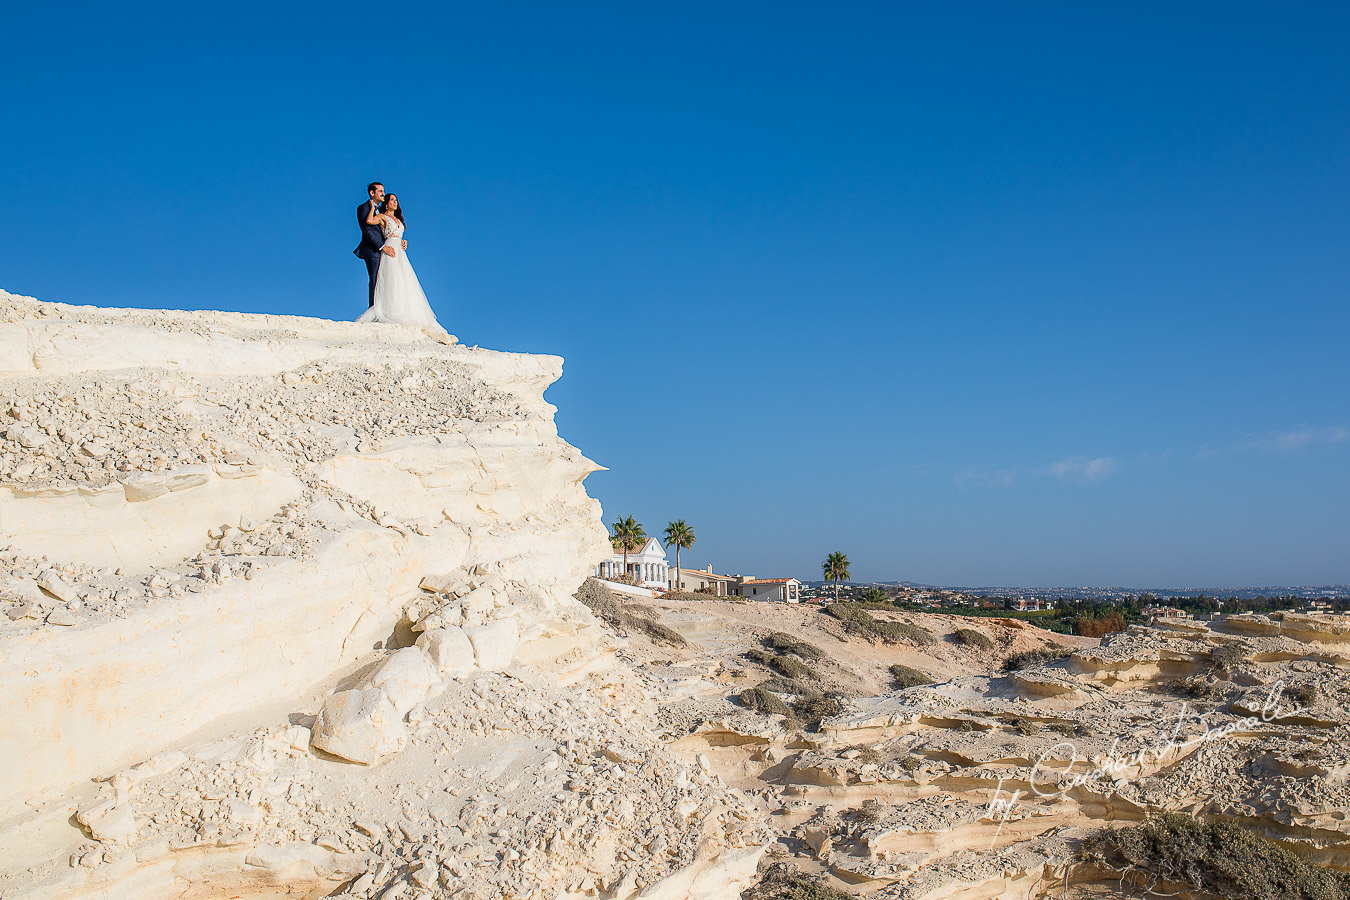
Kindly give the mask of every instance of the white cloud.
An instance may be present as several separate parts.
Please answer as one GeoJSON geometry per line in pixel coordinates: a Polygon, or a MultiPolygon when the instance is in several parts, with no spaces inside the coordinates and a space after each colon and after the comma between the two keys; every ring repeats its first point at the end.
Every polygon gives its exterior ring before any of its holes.
{"type": "Polygon", "coordinates": [[[1057,478],[1064,481],[1077,482],[1097,482],[1113,476],[1119,467],[1119,461],[1113,457],[1099,457],[1091,459],[1071,458],[1061,460],[1039,470],[1038,473],[1057,478]]]}
{"type": "Polygon", "coordinates": [[[1049,465],[1023,471],[1013,469],[967,470],[956,475],[955,480],[959,487],[1005,488],[1014,486],[1029,478],[1055,478],[1066,482],[1083,484],[1098,482],[1110,477],[1119,469],[1120,463],[1115,457],[1102,457],[1087,459],[1073,457],[1058,461],[1049,465]]]}
{"type": "Polygon", "coordinates": [[[1308,428],[1284,432],[1272,433],[1257,443],[1258,447],[1284,452],[1291,451],[1314,445],[1339,443],[1350,440],[1350,428],[1343,426],[1334,426],[1320,429],[1308,428]]]}
{"type": "Polygon", "coordinates": [[[1286,431],[1273,431],[1257,436],[1249,435],[1245,441],[1224,447],[1203,445],[1194,452],[1194,459],[1202,461],[1210,460],[1234,454],[1259,452],[1268,453],[1290,453],[1314,446],[1339,444],[1350,440],[1350,427],[1342,425],[1317,428],[1308,427],[1286,431]]]}

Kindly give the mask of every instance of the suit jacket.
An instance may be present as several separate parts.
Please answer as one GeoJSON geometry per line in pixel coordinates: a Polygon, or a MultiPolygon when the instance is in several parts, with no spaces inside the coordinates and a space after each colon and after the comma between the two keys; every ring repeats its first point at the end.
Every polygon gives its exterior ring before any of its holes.
{"type": "Polygon", "coordinates": [[[371,202],[368,201],[357,207],[357,218],[361,233],[361,240],[357,248],[353,251],[356,256],[363,259],[378,258],[385,240],[381,227],[377,224],[373,225],[367,224],[366,220],[371,210],[371,202]]]}

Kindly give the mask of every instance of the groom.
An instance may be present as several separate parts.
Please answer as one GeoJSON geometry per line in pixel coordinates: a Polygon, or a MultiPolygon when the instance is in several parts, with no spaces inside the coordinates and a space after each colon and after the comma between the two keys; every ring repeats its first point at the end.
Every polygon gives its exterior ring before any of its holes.
{"type": "MultiPolygon", "coordinates": [[[[369,306],[373,307],[376,282],[381,260],[381,250],[384,243],[384,237],[381,227],[377,224],[368,224],[367,220],[374,209],[377,213],[386,193],[384,187],[380,182],[372,182],[368,187],[369,200],[357,207],[357,217],[362,239],[353,254],[365,262],[369,278],[369,306]]],[[[390,256],[394,255],[393,248],[387,251],[390,256]]]]}

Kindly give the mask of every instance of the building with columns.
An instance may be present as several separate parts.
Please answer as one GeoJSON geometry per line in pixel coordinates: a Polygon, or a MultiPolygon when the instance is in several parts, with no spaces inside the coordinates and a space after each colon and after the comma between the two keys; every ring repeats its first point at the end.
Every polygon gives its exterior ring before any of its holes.
{"type": "MultiPolygon", "coordinates": [[[[627,553],[627,572],[637,576],[639,586],[663,590],[667,588],[670,576],[664,549],[656,539],[648,538],[645,544],[638,550],[627,553]]],[[[599,564],[596,569],[596,577],[603,578],[618,579],[623,575],[625,562],[623,553],[616,551],[610,559],[599,564]]]]}

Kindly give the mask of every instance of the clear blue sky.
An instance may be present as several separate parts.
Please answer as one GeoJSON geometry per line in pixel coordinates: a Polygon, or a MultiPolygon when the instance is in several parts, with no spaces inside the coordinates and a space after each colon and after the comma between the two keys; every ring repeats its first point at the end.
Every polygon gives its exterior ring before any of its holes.
{"type": "Polygon", "coordinates": [[[210,308],[354,318],[366,304],[353,210],[378,178],[406,202],[411,258],[443,323],[467,344],[564,355],[567,372],[550,392],[563,436],[610,469],[587,482],[610,520],[631,513],[656,534],[671,518],[687,518],[699,535],[685,562],[758,575],[816,577],[828,551],[847,552],[856,578],[959,584],[1214,586],[1350,582],[1350,14],[1344,4],[683,3],[449,4],[16,5],[8,9],[1,165],[9,195],[0,233],[0,288],[45,299],[110,306],[210,308]]]}

